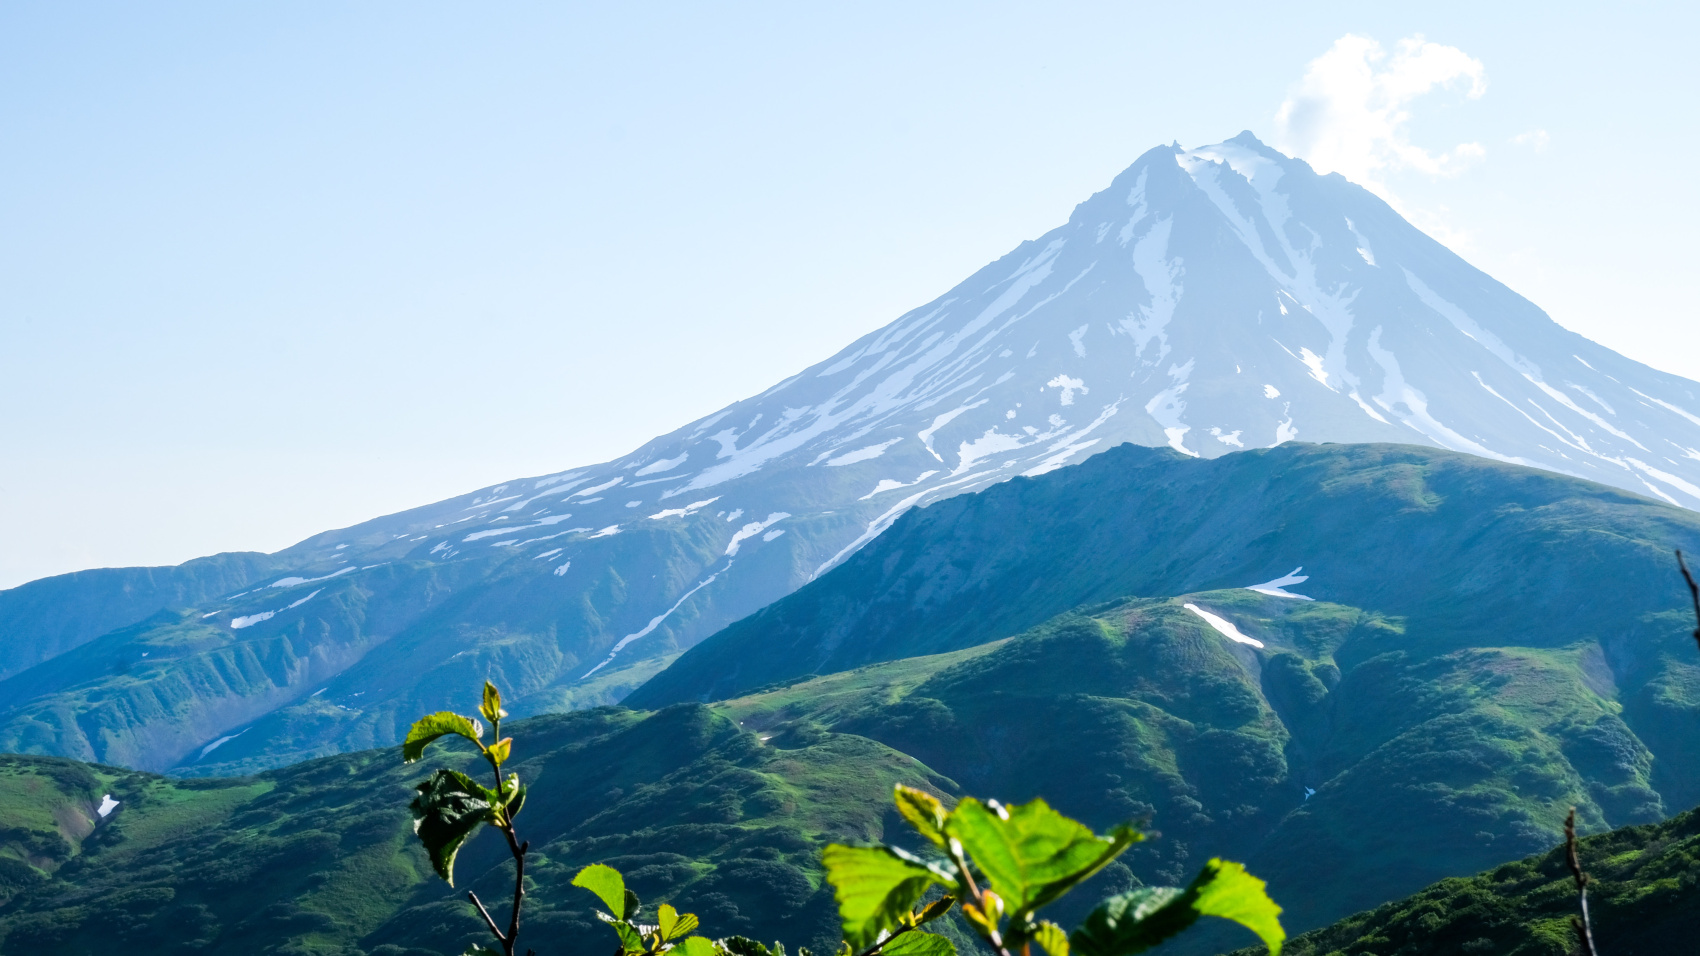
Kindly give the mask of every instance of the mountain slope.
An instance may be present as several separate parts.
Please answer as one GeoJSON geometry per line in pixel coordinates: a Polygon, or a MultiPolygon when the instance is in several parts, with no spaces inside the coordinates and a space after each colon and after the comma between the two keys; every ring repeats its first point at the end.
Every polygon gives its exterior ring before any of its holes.
{"type": "Polygon", "coordinates": [[[257,553],[228,553],[194,560],[174,567],[99,569],[54,576],[0,591],[0,680],[83,644],[111,630],[132,625],[165,608],[193,606],[228,595],[275,569],[272,557],[257,553]]]}
{"type": "MultiPolygon", "coordinates": [[[[1246,134],[1213,147],[1150,150],[1054,231],[1020,246],[935,300],[773,388],[601,465],[517,481],[312,538],[275,556],[277,579],[195,605],[204,627],[191,642],[175,621],[123,645],[136,656],[159,642],[223,647],[277,667],[188,695],[149,690],[84,660],[85,684],[0,704],[9,723],[29,708],[28,750],[170,765],[239,771],[393,739],[399,715],[444,699],[433,675],[446,660],[468,656],[512,684],[521,713],[615,701],[695,642],[794,590],[874,538],[908,509],[1024,475],[1043,474],[1125,441],[1206,457],[1286,441],[1415,441],[1588,477],[1700,507],[1700,385],[1644,367],[1557,327],[1537,308],[1422,234],[1367,191],[1272,151],[1246,134]],[[346,602],[383,604],[383,619],[351,626],[346,602]],[[164,724],[159,699],[189,716],[190,734],[164,724]],[[201,763],[201,749],[229,736],[217,764],[201,763]],[[79,739],[78,720],[102,729],[79,739]]],[[[18,621],[24,643],[36,643],[35,624],[18,621]]],[[[100,632],[79,623],[77,641],[100,632]]],[[[128,659],[110,646],[106,664],[128,659]]]]}
{"type": "Polygon", "coordinates": [[[691,649],[627,700],[636,707],[729,697],[768,683],[880,661],[948,650],[1009,636],[1077,605],[1129,595],[1158,595],[1263,583],[1303,566],[1297,593],[1405,618],[1424,635],[1420,651],[1434,655],[1467,646],[1561,647],[1582,640],[1599,640],[1616,681],[1632,687],[1653,646],[1675,627],[1658,615],[1681,614],[1685,595],[1670,552],[1700,544],[1700,515],[1584,481],[1461,454],[1405,445],[1289,445],[1201,461],[1164,449],[1120,446],[1064,471],[1009,483],[912,512],[881,538],[820,579],[691,649]]]}
{"type": "MultiPolygon", "coordinates": [[[[1126,859],[1134,874],[1147,882],[1178,883],[1212,854],[1244,860],[1270,887],[1290,928],[1306,929],[1415,891],[1435,879],[1474,872],[1560,842],[1565,814],[1574,805],[1586,830],[1659,820],[1686,789],[1645,739],[1700,732],[1700,712],[1641,712],[1622,706],[1632,695],[1602,682],[1599,645],[1581,642],[1562,647],[1474,646],[1432,654],[1435,636],[1416,622],[1322,601],[1306,602],[1237,589],[1158,599],[1128,599],[1077,609],[1012,639],[949,654],[881,663],[723,702],[716,709],[761,732],[797,734],[806,728],[865,736],[913,756],[969,791],[1017,801],[1043,795],[1060,809],[1102,828],[1128,818],[1149,818],[1163,838],[1136,847],[1126,859]],[[1231,640],[1205,614],[1233,628],[1231,640]]],[[[1659,676],[1686,682],[1700,674],[1700,655],[1679,631],[1663,642],[1659,676]]]]}
{"type": "MultiPolygon", "coordinates": [[[[529,719],[511,727],[531,795],[520,823],[533,848],[528,931],[540,954],[597,952],[607,939],[568,880],[578,866],[599,861],[618,865],[651,903],[666,899],[703,914],[708,928],[830,948],[834,909],[816,864],[829,840],[915,839],[890,811],[890,785],[908,781],[950,798],[965,792],[1017,801],[1039,794],[1098,827],[1143,816],[1160,835],[1138,846],[1053,914],[1070,924],[1101,896],[1136,884],[1180,881],[1211,854],[1242,858],[1269,881],[1290,929],[1301,930],[1421,888],[1428,881],[1499,864],[1553,845],[1567,806],[1578,805],[1585,830],[1663,815],[1654,757],[1639,737],[1651,723],[1619,712],[1591,648],[1471,648],[1434,657],[1410,653],[1424,637],[1407,622],[1328,602],[1307,602],[1237,589],[1158,599],[1126,599],[1074,610],[1012,639],[945,654],[878,664],[709,706],[684,705],[645,715],[611,707],[529,719]],[[1229,638],[1205,611],[1260,647],[1229,638]]],[[[513,879],[500,844],[481,837],[461,853],[459,891],[435,880],[411,837],[404,805],[425,767],[403,766],[394,748],[318,759],[253,777],[185,781],[50,758],[0,759],[0,806],[12,826],[0,834],[0,950],[148,954],[196,948],[412,956],[455,954],[482,932],[460,891],[500,898],[513,879]]],[[[1194,934],[1184,952],[1241,944],[1245,936],[1194,934]]],[[[1690,713],[1664,730],[1691,738],[1699,723],[1690,713]]],[[[471,754],[445,746],[440,759],[466,767],[471,754]]],[[[1670,648],[1694,659],[1684,633],[1670,648]]]]}
{"type": "MultiPolygon", "coordinates": [[[[0,757],[0,807],[44,807],[53,811],[11,816],[0,834],[0,951],[74,954],[215,952],[452,955],[488,938],[463,896],[470,887],[486,899],[501,899],[513,882],[504,847],[489,833],[471,840],[457,859],[458,889],[437,880],[411,832],[406,801],[427,770],[403,764],[395,748],[320,759],[255,777],[182,781],[52,758],[0,757]],[[119,804],[103,818],[98,812],[107,794],[119,804]]],[[[614,863],[651,904],[668,899],[699,912],[721,933],[759,933],[830,949],[837,939],[836,909],[816,867],[820,848],[829,841],[877,839],[888,823],[891,787],[899,781],[945,793],[950,785],[910,759],[863,738],[843,736],[785,745],[766,742],[698,706],[645,715],[607,708],[523,721],[513,727],[520,773],[532,789],[521,827],[533,847],[528,867],[527,940],[541,954],[604,953],[609,931],[589,912],[594,900],[569,884],[574,871],[590,862],[614,863]]],[[[442,747],[441,762],[476,772],[473,753],[442,747]]]]}
{"type": "MultiPolygon", "coordinates": [[[[1576,898],[1562,847],[1472,877],[1444,880],[1412,896],[1290,940],[1283,951],[1298,956],[1366,956],[1393,953],[1409,956],[1493,953],[1505,956],[1568,956],[1576,947],[1569,921],[1575,912],[1576,898]]],[[[1615,956],[1654,956],[1686,950],[1700,919],[1700,811],[1689,811],[1661,824],[1631,827],[1582,839],[1577,856],[1594,882],[1589,892],[1596,945],[1615,956]]],[[[1262,950],[1238,950],[1234,956],[1256,956],[1262,950]]]]}

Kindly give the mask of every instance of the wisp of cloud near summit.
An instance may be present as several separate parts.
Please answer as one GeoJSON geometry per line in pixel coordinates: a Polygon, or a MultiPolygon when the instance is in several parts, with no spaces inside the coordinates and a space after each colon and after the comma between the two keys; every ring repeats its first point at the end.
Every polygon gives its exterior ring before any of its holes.
{"type": "Polygon", "coordinates": [[[1436,88],[1463,89],[1463,96],[1474,100],[1487,92],[1484,64],[1457,48],[1430,42],[1419,35],[1399,40],[1391,56],[1374,38],[1347,34],[1308,64],[1305,74],[1280,107],[1275,117],[1278,147],[1305,159],[1321,173],[1337,172],[1394,202],[1384,176],[1389,172],[1408,169],[1432,175],[1454,175],[1485,155],[1484,147],[1472,141],[1436,153],[1410,142],[1407,130],[1412,102],[1436,88]]]}

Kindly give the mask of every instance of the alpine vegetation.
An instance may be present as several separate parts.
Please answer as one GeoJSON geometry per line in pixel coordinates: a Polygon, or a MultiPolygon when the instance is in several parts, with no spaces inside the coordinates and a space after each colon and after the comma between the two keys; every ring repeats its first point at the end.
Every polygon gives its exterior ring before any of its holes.
{"type": "MultiPolygon", "coordinates": [[[[501,956],[514,956],[525,890],[525,864],[530,842],[517,839],[513,821],[525,804],[526,789],[514,772],[503,778],[502,768],[512,755],[512,739],[500,736],[501,719],[506,716],[497,687],[485,681],[479,713],[492,724],[492,744],[482,742],[483,726],[477,719],[446,711],[425,716],[413,724],[401,748],[404,762],[418,761],[430,743],[450,734],[474,743],[494,774],[494,788],[484,787],[463,772],[441,767],[415,787],[417,794],[409,808],[414,818],[414,832],[426,850],[436,874],[452,886],[455,857],[466,840],[486,825],[502,833],[516,865],[510,916],[505,934],[473,891],[466,894],[499,944],[501,956]]],[[[497,951],[486,947],[473,947],[466,956],[495,956],[497,951]]]]}
{"type": "MultiPolygon", "coordinates": [[[[837,956],[957,956],[951,934],[923,929],[955,911],[963,925],[997,956],[1041,951],[1048,956],[1133,956],[1183,932],[1204,915],[1233,921],[1256,933],[1272,956],[1278,956],[1286,935],[1279,922],[1280,907],[1269,898],[1262,883],[1238,864],[1213,858],[1187,887],[1143,887],[1105,899],[1072,934],[1037,914],[1098,872],[1144,835],[1126,824],[1103,836],[1050,808],[1041,798],[1013,807],[966,797],[949,810],[932,794],[899,784],[895,789],[896,810],[930,846],[923,856],[892,846],[827,846],[822,861],[839,907],[843,937],[837,956]]],[[[640,923],[641,903],[614,868],[597,863],[582,870],[572,882],[595,893],[610,911],[596,914],[618,935],[620,956],[652,956],[675,948],[685,956],[785,956],[783,943],[766,945],[740,935],[718,940],[686,935],[699,927],[699,918],[662,903],[651,926],[640,923]]],[[[806,947],[796,947],[797,956],[813,956],[806,947]]]]}

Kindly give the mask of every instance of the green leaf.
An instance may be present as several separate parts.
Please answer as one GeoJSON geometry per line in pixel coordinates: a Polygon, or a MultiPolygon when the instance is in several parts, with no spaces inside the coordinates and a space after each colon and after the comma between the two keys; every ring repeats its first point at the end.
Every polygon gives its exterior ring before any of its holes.
{"type": "Polygon", "coordinates": [[[957,952],[952,942],[946,936],[915,930],[894,937],[880,951],[887,956],[956,956],[957,952]]]}
{"type": "Polygon", "coordinates": [[[663,941],[670,941],[686,934],[697,928],[699,921],[694,914],[678,914],[675,908],[669,904],[662,904],[658,909],[657,927],[663,941]]]}
{"type": "Polygon", "coordinates": [[[678,916],[678,922],[672,931],[664,934],[664,938],[670,940],[689,933],[698,928],[699,922],[697,915],[686,913],[678,916]]]}
{"type": "Polygon", "coordinates": [[[1286,935],[1277,918],[1283,909],[1268,896],[1265,882],[1248,873],[1240,863],[1212,858],[1188,890],[1198,892],[1193,906],[1200,915],[1220,917],[1240,924],[1259,936],[1269,949],[1271,956],[1278,956],[1286,935]]]}
{"type": "Polygon", "coordinates": [[[1023,916],[1057,899],[1074,886],[1094,874],[1143,836],[1128,826],[1117,827],[1108,837],[1099,837],[1083,824],[1054,811],[1041,798],[1009,809],[965,797],[946,821],[946,834],[957,839],[1014,916],[1023,916]]]}
{"type": "Polygon", "coordinates": [[[1282,909],[1267,896],[1265,883],[1245,871],[1242,865],[1212,858],[1188,888],[1146,887],[1110,898],[1094,910],[1069,939],[1075,956],[1128,956],[1148,949],[1190,927],[1202,915],[1216,916],[1237,922],[1256,933],[1268,947],[1271,956],[1277,956],[1286,937],[1277,917],[1282,909]]]}
{"type": "Polygon", "coordinates": [[[610,910],[615,920],[623,920],[627,915],[626,899],[627,891],[621,874],[612,867],[602,864],[593,864],[583,868],[572,880],[572,885],[587,889],[597,896],[610,910]]]}
{"type": "Polygon", "coordinates": [[[414,831],[426,850],[436,872],[452,886],[453,863],[459,849],[481,824],[494,821],[493,794],[465,775],[453,770],[440,769],[416,786],[417,795],[409,805],[414,818],[414,831]]]}
{"type": "Polygon", "coordinates": [[[930,904],[920,913],[915,918],[914,925],[919,926],[945,915],[956,900],[952,895],[945,895],[930,904]]]}
{"type": "Polygon", "coordinates": [[[783,946],[776,941],[773,950],[755,940],[741,936],[735,935],[720,941],[723,948],[733,956],[784,956],[783,946]]]}
{"type": "Polygon", "coordinates": [[[1095,909],[1071,935],[1070,942],[1075,956],[1121,956],[1141,952],[1184,930],[1195,922],[1198,914],[1182,899],[1185,891],[1174,887],[1143,887],[1107,899],[1095,909]]]}
{"type": "Polygon", "coordinates": [[[872,945],[882,931],[893,930],[932,884],[947,882],[924,864],[905,853],[888,847],[857,848],[834,844],[824,848],[822,859],[828,881],[833,884],[839,907],[844,938],[854,950],[860,951],[872,945]]]}
{"type": "Polygon", "coordinates": [[[427,745],[444,735],[457,734],[479,744],[483,729],[479,721],[454,713],[445,711],[431,714],[421,718],[413,724],[403,744],[403,758],[405,763],[411,763],[421,758],[427,745]]]}
{"type": "Polygon", "coordinates": [[[1069,943],[1065,931],[1056,923],[1048,921],[1040,921],[1036,930],[1030,934],[1030,938],[1039,944],[1049,956],[1069,956],[1069,943]]]}
{"type": "Polygon", "coordinates": [[[712,941],[704,937],[698,936],[692,936],[685,939],[675,946],[671,952],[683,956],[716,956],[718,950],[712,941]]]}
{"type": "Polygon", "coordinates": [[[508,760],[511,754],[512,738],[508,737],[491,744],[488,748],[488,754],[498,767],[508,760]]]}
{"type": "Polygon", "coordinates": [[[508,795],[506,809],[510,821],[518,815],[524,805],[526,796],[526,788],[518,783],[517,775],[510,775],[508,795]]]}
{"type": "Polygon", "coordinates": [[[625,888],[624,893],[624,899],[625,917],[630,920],[635,921],[639,918],[642,907],[639,898],[630,888],[625,888]]]}
{"type": "Polygon", "coordinates": [[[972,928],[990,942],[999,935],[998,928],[1005,910],[1003,902],[995,891],[987,889],[981,892],[981,903],[977,904],[965,901],[961,907],[962,915],[972,928]]]}
{"type": "Polygon", "coordinates": [[[638,928],[625,920],[619,919],[597,910],[596,915],[615,930],[620,940],[622,952],[640,953],[647,951],[638,928]]]}
{"type": "Polygon", "coordinates": [[[921,790],[898,784],[895,788],[894,800],[901,815],[925,837],[936,845],[943,847],[947,844],[944,829],[948,814],[939,800],[921,790]]]}
{"type": "Polygon", "coordinates": [[[501,708],[501,697],[499,692],[493,684],[487,680],[484,686],[480,711],[484,718],[492,723],[507,716],[507,712],[501,708]]]}

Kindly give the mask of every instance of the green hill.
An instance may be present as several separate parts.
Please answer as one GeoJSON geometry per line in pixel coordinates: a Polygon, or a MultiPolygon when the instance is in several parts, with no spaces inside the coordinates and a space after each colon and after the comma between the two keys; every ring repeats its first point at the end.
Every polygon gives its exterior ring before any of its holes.
{"type": "Polygon", "coordinates": [[[1422,655],[1483,646],[1565,647],[1579,641],[1598,642],[1616,679],[1638,684],[1648,640],[1662,629],[1648,614],[1684,608],[1685,597],[1670,551],[1700,547],[1700,514],[1572,478],[1461,454],[1403,445],[1287,445],[1198,461],[1167,449],[1122,446],[1040,478],[1023,478],[911,512],[839,568],[695,646],[624,701],[635,708],[730,697],[773,682],[978,644],[1019,633],[1075,606],[1132,595],[1172,595],[1265,582],[1303,565],[1305,595],[1406,618],[1422,655]]]}
{"type": "MultiPolygon", "coordinates": [[[[1201,462],[1146,448],[1117,448],[1080,466],[914,511],[839,569],[688,652],[620,707],[536,717],[514,726],[524,778],[538,785],[523,822],[532,845],[539,952],[587,952],[605,942],[567,876],[585,862],[613,862],[645,896],[665,896],[710,918],[709,929],[822,946],[835,926],[815,860],[825,842],[882,836],[893,782],[1017,801],[1037,795],[1100,829],[1134,817],[1161,834],[1100,875],[1095,891],[1183,880],[1212,854],[1242,860],[1268,880],[1292,930],[1308,929],[1555,846],[1567,807],[1577,806],[1585,832],[1657,821],[1700,800],[1700,653],[1670,549],[1700,544],[1700,515],[1560,476],[1409,446],[1288,446],[1201,462]],[[1315,601],[1246,589],[1301,565],[1308,579],[1290,586],[1315,601]]],[[[60,759],[9,757],[0,769],[0,952],[171,952],[194,949],[388,956],[453,953],[481,932],[457,893],[434,880],[407,832],[408,785],[423,773],[370,749],[227,779],[180,780],[60,759]]],[[[504,684],[557,668],[531,642],[483,633],[464,659],[449,653],[462,631],[419,624],[421,612],[470,621],[469,593],[527,603],[525,576],[501,591],[501,566],[458,562],[421,568],[392,564],[311,584],[310,614],[282,628],[235,628],[187,611],[160,612],[0,682],[0,749],[72,752],[130,766],[261,770],[282,757],[393,741],[411,716],[460,697],[484,673],[504,684]],[[326,693],[278,707],[321,667],[342,668],[326,693]]],[[[494,896],[509,879],[501,846],[479,842],[463,854],[463,880],[494,896]]],[[[1240,941],[1206,933],[1182,939],[1181,952],[1202,953],[1240,941]]]]}
{"type": "MultiPolygon", "coordinates": [[[[1598,647],[1497,647],[1417,654],[1426,637],[1406,621],[1327,602],[1303,602],[1234,589],[1167,599],[1128,599],[1072,612],[1008,641],[943,655],[870,665],[714,705],[750,728],[815,727],[865,736],[912,755],[970,791],[1018,801],[1042,794],[1061,810],[1100,827],[1143,816],[1164,836],[1129,852],[1133,874],[1148,882],[1173,883],[1211,854],[1242,859],[1269,882],[1291,925],[1305,929],[1409,893],[1436,879],[1473,872],[1550,847],[1560,840],[1566,809],[1575,804],[1587,830],[1662,819],[1671,803],[1656,771],[1663,756],[1642,739],[1691,739],[1699,728],[1690,711],[1626,712],[1601,680],[1598,647]],[[1226,639],[1185,605],[1213,612],[1265,646],[1255,648],[1226,639]]],[[[1678,684],[1696,670],[1692,638],[1673,620],[1664,667],[1678,684]]]]}
{"type": "MultiPolygon", "coordinates": [[[[210,952],[453,956],[484,933],[461,895],[470,887],[487,898],[501,898],[513,880],[505,849],[485,835],[461,852],[458,890],[439,882],[412,836],[405,804],[424,769],[402,765],[396,749],[326,757],[253,777],[185,780],[43,757],[0,757],[0,952],[77,954],[210,952]],[[120,802],[105,820],[97,812],[107,793],[120,802]]],[[[710,917],[719,933],[757,932],[816,944],[836,942],[836,912],[818,874],[818,852],[825,842],[878,840],[888,822],[891,786],[900,781],[948,794],[952,785],[909,758],[867,739],[833,734],[810,740],[765,740],[699,705],[645,715],[609,708],[535,718],[511,728],[522,758],[513,766],[534,788],[521,828],[534,847],[527,875],[535,884],[526,919],[531,942],[542,954],[605,952],[607,931],[589,913],[590,897],[568,885],[574,871],[588,862],[613,862],[644,897],[668,898],[710,917]]],[[[471,754],[450,749],[450,765],[469,763],[471,754]]]]}
{"type": "MultiPolygon", "coordinates": [[[[795,594],[711,637],[662,672],[671,654],[636,653],[619,673],[576,681],[607,652],[607,641],[645,629],[648,619],[603,616],[597,607],[649,605],[724,557],[727,522],[707,512],[639,524],[593,542],[565,577],[506,547],[447,562],[412,553],[402,524],[370,532],[389,542],[358,568],[317,538],[288,576],[252,589],[268,558],[241,555],[149,574],[126,572],[36,583],[4,594],[0,623],[33,633],[51,623],[54,604],[97,584],[111,593],[111,611],[67,619],[52,648],[4,640],[19,670],[0,681],[0,748],[185,775],[245,774],[316,756],[393,743],[410,715],[448,705],[468,664],[512,691],[515,713],[532,714],[618,701],[626,688],[662,671],[624,703],[643,709],[734,696],[771,683],[1009,637],[1074,607],[1129,595],[1169,595],[1261,583],[1303,564],[1307,595],[1404,619],[1420,656],[1473,647],[1599,647],[1597,674],[1619,688],[1606,695],[1663,727],[1665,709],[1685,710],[1696,695],[1661,664],[1662,611],[1677,613],[1683,596],[1668,561],[1671,547],[1700,547],[1700,515],[1597,484],[1432,449],[1390,445],[1287,445],[1199,462],[1169,450],[1124,446],[1036,479],[1023,478],[911,512],[862,551],[795,594]],[[656,575],[626,580],[615,567],[654,567],[656,575]]],[[[1659,785],[1674,806],[1700,802],[1699,765],[1659,785]]],[[[1642,738],[1661,757],[1655,775],[1677,767],[1679,748],[1650,729],[1642,738]]],[[[782,555],[771,549],[738,558],[741,574],[782,555]]],[[[700,607],[706,596],[667,620],[683,628],[700,607]]],[[[778,581],[796,569],[760,571],[778,581]]]]}
{"type": "MultiPolygon", "coordinates": [[[[1477,875],[1441,881],[1414,895],[1290,940],[1283,952],[1296,956],[1432,956],[1491,954],[1498,956],[1566,956],[1576,950],[1570,919],[1576,911],[1575,889],[1561,848],[1477,875]]],[[[1700,922],[1700,810],[1690,810],[1664,823],[1626,828],[1580,840],[1579,859],[1593,881],[1589,894],[1596,945],[1611,956],[1662,956],[1689,950],[1700,922]]],[[[1247,949],[1234,956],[1253,956],[1260,951],[1247,949]]]]}
{"type": "MultiPolygon", "coordinates": [[[[1350,607],[1229,590],[1165,599],[1125,599],[1073,610],[1011,639],[787,683],[714,705],[682,704],[649,715],[612,707],[530,719],[513,726],[522,777],[534,785],[521,829],[533,843],[531,926],[540,954],[590,952],[605,942],[568,878],[582,864],[607,861],[625,871],[640,893],[704,913],[712,930],[827,945],[836,923],[815,860],[826,841],[902,838],[888,812],[890,785],[903,780],[949,797],[971,793],[1015,801],[1038,795],[1097,827],[1143,817],[1156,832],[1056,915],[1069,922],[1105,893],[1140,883],[1177,883],[1211,854],[1241,859],[1269,881],[1290,929],[1304,930],[1418,890],[1434,880],[1490,868],[1557,844],[1565,809],[1577,805],[1586,831],[1665,816],[1655,754],[1606,693],[1590,648],[1474,648],[1420,656],[1408,622],[1350,607]],[[1211,612],[1263,647],[1231,641],[1191,608],[1211,612]]],[[[113,939],[139,954],[173,952],[188,939],[203,948],[267,952],[452,956],[481,932],[459,895],[436,881],[407,831],[408,786],[425,772],[382,750],[323,758],[241,779],[180,780],[47,758],[9,757],[0,769],[0,805],[33,808],[0,842],[0,867],[10,898],[0,909],[0,951],[105,952],[113,939]],[[95,814],[104,793],[121,801],[108,821],[95,814]]],[[[462,883],[499,899],[512,875],[502,846],[480,840],[461,855],[462,883]]],[[[1207,953],[1245,941],[1227,932],[1184,938],[1178,952],[1207,953]]],[[[1694,649],[1675,621],[1671,658],[1694,649]]],[[[1693,735],[1693,726],[1662,727],[1665,735],[1693,735]]]]}

